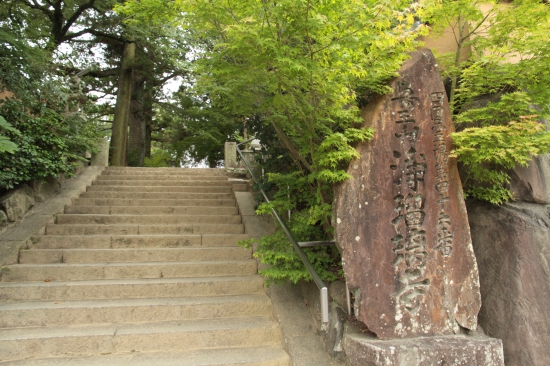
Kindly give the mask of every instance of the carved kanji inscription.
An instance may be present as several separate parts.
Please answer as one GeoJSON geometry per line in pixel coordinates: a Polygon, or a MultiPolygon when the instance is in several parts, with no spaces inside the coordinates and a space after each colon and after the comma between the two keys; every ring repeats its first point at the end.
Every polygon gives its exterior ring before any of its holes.
{"type": "Polygon", "coordinates": [[[334,221],[337,243],[343,255],[343,264],[347,282],[356,295],[356,317],[381,338],[392,338],[452,334],[458,332],[461,326],[470,329],[476,328],[480,301],[478,276],[456,164],[449,156],[451,145],[449,134],[452,130],[448,105],[440,75],[431,52],[424,50],[412,54],[412,58],[404,64],[398,77],[390,85],[394,93],[377,97],[364,111],[365,125],[376,130],[375,139],[357,146],[362,158],[351,162],[348,172],[353,178],[335,187],[334,221]]]}

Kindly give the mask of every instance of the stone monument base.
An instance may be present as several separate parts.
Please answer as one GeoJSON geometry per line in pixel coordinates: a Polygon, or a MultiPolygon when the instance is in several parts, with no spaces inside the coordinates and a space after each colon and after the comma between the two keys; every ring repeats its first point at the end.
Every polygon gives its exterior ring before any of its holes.
{"type": "Polygon", "coordinates": [[[504,366],[504,360],[502,344],[500,340],[485,336],[478,333],[474,335],[458,335],[385,340],[381,340],[373,336],[346,331],[343,343],[344,350],[352,366],[456,366],[460,365],[469,366],[504,366]]]}

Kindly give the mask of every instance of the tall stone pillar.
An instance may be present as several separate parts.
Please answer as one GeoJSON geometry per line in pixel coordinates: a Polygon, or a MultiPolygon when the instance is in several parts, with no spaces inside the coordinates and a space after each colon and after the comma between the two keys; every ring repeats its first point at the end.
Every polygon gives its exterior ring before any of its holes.
{"type": "Polygon", "coordinates": [[[469,337],[464,334],[477,329],[477,317],[481,304],[478,274],[456,162],[448,156],[451,149],[451,119],[444,87],[434,57],[428,49],[414,53],[401,69],[400,76],[391,83],[393,94],[375,97],[364,110],[365,127],[375,128],[375,138],[358,146],[361,158],[351,162],[348,171],[352,178],[336,187],[333,217],[336,241],[342,253],[346,282],[355,295],[355,315],[376,337],[349,337],[344,341],[348,358],[358,365],[437,365],[443,360],[445,365],[503,365],[501,341],[484,337],[469,337]],[[479,363],[481,359],[491,360],[491,363],[479,363]],[[409,347],[414,347],[418,350],[411,353],[409,347]]]}
{"type": "Polygon", "coordinates": [[[225,142],[224,159],[224,165],[226,169],[231,168],[236,168],[237,166],[237,160],[236,143],[234,142],[225,142]]]}
{"type": "Polygon", "coordinates": [[[93,154],[90,161],[90,165],[95,166],[108,166],[109,152],[109,140],[105,139],[101,138],[103,139],[98,139],[98,146],[99,150],[97,153],[93,154]]]}

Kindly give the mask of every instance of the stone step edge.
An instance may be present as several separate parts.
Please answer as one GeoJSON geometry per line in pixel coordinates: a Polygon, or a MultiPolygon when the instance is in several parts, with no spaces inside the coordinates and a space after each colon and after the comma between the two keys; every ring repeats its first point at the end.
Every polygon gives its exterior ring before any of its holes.
{"type": "Polygon", "coordinates": [[[0,282],[0,292],[3,302],[52,300],[57,301],[103,299],[136,299],[149,298],[153,293],[155,298],[170,297],[176,292],[186,297],[220,295],[265,294],[264,279],[255,273],[248,275],[239,275],[211,277],[162,278],[140,279],[76,280],[46,282],[42,281],[14,282],[0,282]],[[167,290],[172,291],[166,294],[162,292],[167,290]]]}
{"type": "Polygon", "coordinates": [[[156,168],[134,167],[115,167],[109,166],[104,169],[104,174],[110,174],[118,172],[131,173],[155,173],[160,172],[167,173],[186,174],[200,176],[204,175],[209,176],[228,176],[225,168],[168,168],[170,167],[162,168],[160,167],[156,168]]]}
{"type": "Polygon", "coordinates": [[[182,174],[162,174],[148,173],[146,174],[103,174],[97,177],[98,180],[152,180],[156,179],[161,180],[171,180],[176,181],[180,180],[184,181],[196,181],[215,182],[217,181],[224,182],[228,180],[228,176],[216,175],[204,175],[182,174]]]}
{"type": "Polygon", "coordinates": [[[125,223],[103,224],[96,223],[84,224],[79,223],[75,224],[69,223],[63,223],[59,224],[55,223],[51,223],[46,225],[46,233],[49,226],[50,227],[74,227],[76,226],[85,228],[100,227],[110,227],[114,228],[121,227],[142,227],[146,228],[153,227],[175,227],[198,226],[204,226],[206,227],[216,225],[214,226],[226,227],[244,225],[241,223],[202,223],[200,222],[196,223],[190,222],[192,223],[170,224],[153,224],[131,223],[125,223]]]}
{"type": "Polygon", "coordinates": [[[242,320],[250,320],[253,326],[271,326],[277,324],[275,320],[270,316],[259,316],[249,317],[245,316],[243,317],[197,319],[176,321],[156,322],[123,323],[103,324],[90,324],[70,326],[51,326],[41,327],[7,328],[0,329],[0,341],[12,340],[29,339],[34,337],[39,338],[46,338],[50,336],[64,338],[68,336],[84,336],[102,334],[111,334],[115,335],[119,333],[116,328],[123,327],[129,328],[126,334],[143,334],[143,327],[152,329],[157,327],[169,332],[177,327],[182,331],[205,330],[218,330],[231,329],[227,326],[230,324],[231,328],[238,327],[246,328],[246,324],[242,320]]]}
{"type": "Polygon", "coordinates": [[[168,305],[190,305],[200,303],[232,302],[251,301],[270,301],[266,294],[244,294],[240,295],[222,295],[174,297],[133,298],[109,299],[71,300],[39,300],[4,302],[0,302],[0,311],[28,310],[69,308],[73,309],[86,308],[105,308],[114,306],[118,307],[133,306],[168,305]]]}
{"type": "Polygon", "coordinates": [[[0,340],[4,347],[0,348],[0,356],[5,360],[20,359],[21,352],[32,351],[24,355],[32,357],[55,356],[89,356],[99,353],[123,353],[137,350],[146,352],[159,350],[174,351],[181,348],[183,343],[187,349],[192,350],[223,347],[263,345],[281,345],[278,324],[272,317],[259,316],[248,317],[190,320],[163,322],[147,322],[104,325],[64,326],[0,329],[0,340]],[[43,344],[40,348],[35,348],[39,344],[43,344]]]}
{"type": "MultiPolygon", "coordinates": [[[[84,205],[77,205],[67,204],[64,208],[73,207],[77,209],[90,210],[96,209],[100,207],[100,209],[109,209],[109,214],[111,214],[112,208],[115,207],[119,210],[123,210],[126,209],[131,210],[135,210],[141,208],[151,210],[168,210],[177,208],[190,210],[195,209],[195,210],[204,209],[219,209],[219,206],[156,206],[116,206],[110,205],[102,206],[96,206],[92,205],[88,206],[84,205]]],[[[222,206],[222,208],[225,208],[229,211],[239,210],[236,206],[222,206]]],[[[201,214],[207,216],[215,216],[219,213],[213,213],[211,214],[201,214]]],[[[136,215],[132,213],[131,215],[136,215]]]]}
{"type": "Polygon", "coordinates": [[[107,179],[103,180],[95,180],[89,185],[96,187],[146,187],[156,187],[156,188],[165,186],[170,187],[193,187],[197,186],[206,187],[216,187],[231,188],[231,186],[234,182],[219,180],[210,181],[208,180],[180,180],[176,181],[170,180],[160,180],[156,181],[152,180],[112,180],[107,179]]]}
{"type": "Polygon", "coordinates": [[[200,276],[206,278],[245,275],[252,275],[257,273],[257,263],[255,259],[242,260],[170,262],[150,262],[96,263],[64,263],[42,264],[16,264],[2,267],[1,283],[17,283],[43,281],[47,283],[62,281],[94,279],[98,280],[131,278],[135,279],[148,278],[183,278],[200,276]]]}
{"type": "Polygon", "coordinates": [[[0,303],[0,310],[2,314],[0,321],[1,329],[24,328],[33,328],[45,326],[69,326],[91,324],[95,325],[116,323],[121,324],[129,324],[139,322],[179,321],[195,319],[212,319],[251,316],[270,316],[272,312],[270,298],[265,294],[244,294],[244,295],[180,297],[167,297],[132,299],[105,299],[58,301],[21,301],[0,303]]]}
{"type": "Polygon", "coordinates": [[[46,224],[45,231],[45,235],[72,235],[70,236],[79,235],[138,235],[177,234],[212,234],[216,233],[221,234],[245,234],[244,223],[233,224],[181,223],[183,224],[154,224],[150,225],[142,224],[46,224]],[[167,233],[163,230],[169,230],[177,231],[167,233]],[[102,230],[111,231],[110,233],[106,233],[102,230]]]}
{"type": "MultiPolygon", "coordinates": [[[[32,360],[32,366],[79,366],[116,365],[139,366],[149,365],[182,366],[291,366],[292,363],[288,355],[281,347],[271,346],[257,346],[255,347],[245,347],[213,348],[206,350],[183,351],[179,352],[174,351],[129,353],[80,357],[64,357],[38,358],[32,360]]],[[[12,361],[0,362],[0,365],[23,366],[30,364],[28,359],[19,361],[12,361]]]]}
{"type": "Polygon", "coordinates": [[[165,261],[153,262],[114,262],[92,263],[55,263],[33,264],[15,264],[4,266],[1,269],[9,272],[10,268],[26,269],[39,268],[52,268],[56,267],[77,268],[83,268],[90,267],[94,268],[111,267],[129,267],[152,266],[171,266],[202,265],[206,264],[210,265],[219,264],[232,264],[236,265],[241,264],[249,264],[257,261],[253,259],[228,260],[196,261],[177,261],[169,262],[165,261]]]}
{"type": "Polygon", "coordinates": [[[166,262],[171,261],[178,262],[182,259],[208,262],[214,260],[221,260],[222,258],[227,260],[248,259],[252,258],[252,249],[236,246],[220,246],[214,247],[147,248],[82,248],[62,249],[58,248],[54,249],[41,249],[33,248],[29,250],[24,250],[20,252],[18,264],[49,264],[100,263],[140,263],[144,261],[149,262],[166,262]]]}
{"type": "Polygon", "coordinates": [[[41,281],[13,282],[0,282],[0,288],[10,287],[32,287],[39,286],[48,287],[57,286],[61,287],[66,286],[87,286],[110,285],[129,285],[152,284],[189,283],[231,282],[234,281],[250,280],[257,281],[261,278],[263,282],[262,277],[256,274],[250,274],[248,275],[235,275],[207,277],[191,277],[169,278],[147,278],[137,279],[133,278],[119,279],[105,279],[83,280],[54,281],[50,282],[41,281]]]}
{"type": "Polygon", "coordinates": [[[139,198],[135,199],[129,198],[92,198],[81,197],[72,200],[71,205],[76,206],[92,206],[133,207],[197,207],[216,207],[220,206],[225,207],[236,207],[236,201],[234,198],[228,199],[152,199],[145,199],[139,198]],[[129,202],[136,203],[133,205],[128,205],[129,202]],[[153,204],[148,203],[157,203],[157,205],[153,204]]]}
{"type": "MultiPolygon", "coordinates": [[[[93,214],[87,213],[85,214],[61,213],[56,216],[69,216],[90,218],[94,217],[99,218],[126,217],[136,217],[134,216],[157,218],[169,217],[186,218],[196,217],[203,218],[211,218],[213,221],[216,217],[227,218],[233,218],[241,215],[237,214],[210,214],[212,215],[204,214],[188,214],[163,214],[165,213],[157,214],[143,214],[139,215],[131,214],[93,214]]],[[[87,206],[90,207],[95,207],[93,206],[87,206]]]]}
{"type": "MultiPolygon", "coordinates": [[[[226,245],[218,245],[222,242],[237,240],[245,240],[249,238],[249,234],[180,234],[136,235],[111,235],[107,234],[105,235],[33,235],[26,243],[26,249],[32,249],[34,246],[39,247],[42,240],[51,241],[60,240],[58,241],[72,240],[72,242],[78,242],[78,240],[87,241],[96,241],[100,240],[109,246],[102,247],[97,249],[120,248],[141,248],[139,247],[131,247],[123,245],[125,241],[129,241],[144,242],[152,240],[158,241],[160,239],[167,241],[174,241],[178,244],[181,240],[185,241],[183,245],[179,244],[170,247],[175,248],[198,247],[220,247],[224,246],[231,247],[237,246],[236,244],[226,245]]],[[[151,248],[163,248],[167,246],[153,246],[147,243],[151,248]]],[[[132,243],[126,243],[128,246],[132,243]]],[[[70,249],[64,247],[62,249],[70,249]]]]}

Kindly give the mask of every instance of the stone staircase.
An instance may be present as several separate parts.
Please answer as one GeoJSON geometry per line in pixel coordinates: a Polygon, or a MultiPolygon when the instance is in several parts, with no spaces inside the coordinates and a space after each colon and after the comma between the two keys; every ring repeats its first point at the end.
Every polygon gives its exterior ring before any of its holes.
{"type": "Polygon", "coordinates": [[[29,249],[20,250],[19,263],[2,268],[0,288],[0,365],[223,365],[288,366],[292,363],[283,348],[279,326],[272,317],[271,301],[264,292],[263,279],[257,275],[257,266],[249,250],[236,246],[236,242],[247,237],[225,172],[219,169],[113,168],[105,170],[80,198],[56,217],[56,223],[47,225],[44,235],[35,236],[29,249]]]}

